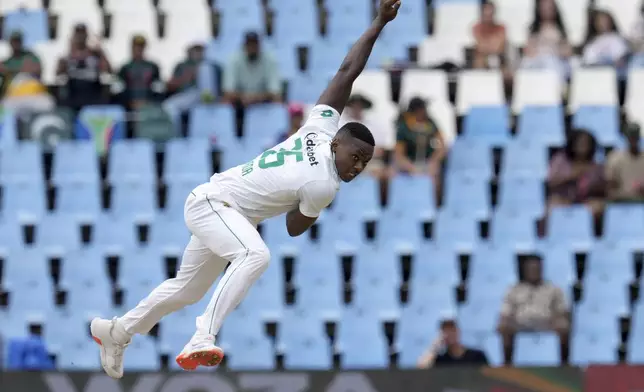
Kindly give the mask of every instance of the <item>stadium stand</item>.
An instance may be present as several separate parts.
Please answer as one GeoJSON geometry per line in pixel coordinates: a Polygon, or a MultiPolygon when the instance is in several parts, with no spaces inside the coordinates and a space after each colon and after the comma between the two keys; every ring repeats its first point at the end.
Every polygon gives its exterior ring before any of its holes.
{"type": "MultiPolygon", "coordinates": [[[[268,220],[258,227],[275,259],[238,309],[225,321],[220,338],[229,370],[411,368],[439,333],[441,320],[457,320],[464,344],[484,350],[490,365],[549,366],[565,361],[577,365],[644,362],[644,302],[641,295],[644,224],[642,194],[625,205],[602,190],[603,209],[599,214],[582,199],[568,205],[554,205],[549,188],[551,158],[569,143],[570,130],[581,128],[593,135],[600,147],[594,160],[608,165],[611,153],[625,146],[625,125],[644,124],[644,70],[619,64],[586,67],[581,59],[592,6],[610,10],[622,32],[640,19],[640,0],[556,0],[573,54],[565,59],[569,70],[563,76],[558,68],[518,66],[535,33],[530,26],[541,1],[496,0],[497,22],[504,25],[507,55],[498,66],[472,69],[479,38],[473,32],[482,5],[479,0],[405,0],[397,23],[388,26],[352,91],[373,101],[370,118],[392,140],[410,101],[422,97],[446,144],[440,184],[430,175],[404,173],[393,161],[382,160],[395,174],[361,178],[343,186],[336,200],[311,230],[298,238],[287,236],[283,216],[268,220]],[[523,278],[518,266],[532,253],[541,256],[545,279],[563,291],[571,314],[569,358],[554,331],[517,333],[512,358],[504,357],[503,337],[497,333],[500,310],[508,289],[523,278]]],[[[328,0],[142,1],[0,0],[1,30],[0,56],[8,58],[15,31],[42,62],[42,81],[58,103],[56,110],[25,114],[3,108],[0,118],[0,338],[7,341],[27,335],[37,325],[58,370],[98,370],[101,364],[86,327],[92,316],[112,317],[133,306],[163,279],[174,276],[189,235],[183,224],[184,197],[213,173],[245,163],[270,146],[292,125],[286,102],[313,105],[354,41],[369,24],[375,8],[372,0],[328,0]],[[204,47],[205,61],[217,72],[178,91],[195,93],[182,114],[164,112],[165,100],[150,97],[147,107],[109,92],[131,54],[128,47],[134,35],[143,35],[149,57],[158,63],[160,82],[174,81],[187,48],[204,47]],[[262,49],[274,56],[283,88],[282,100],[241,109],[223,99],[226,64],[250,30],[260,33],[262,49]],[[111,67],[102,72],[100,98],[78,108],[67,108],[66,84],[73,75],[57,71],[78,22],[98,38],[111,67]]],[[[213,290],[202,301],[165,318],[147,337],[136,337],[126,353],[125,371],[177,369],[173,359],[193,333],[194,319],[206,305],[213,290]]]]}

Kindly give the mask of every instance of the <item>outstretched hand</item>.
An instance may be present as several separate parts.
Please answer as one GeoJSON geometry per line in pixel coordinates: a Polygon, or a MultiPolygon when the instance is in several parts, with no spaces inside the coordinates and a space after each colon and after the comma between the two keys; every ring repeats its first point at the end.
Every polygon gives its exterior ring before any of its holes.
{"type": "Polygon", "coordinates": [[[377,17],[384,23],[387,23],[393,20],[396,16],[401,5],[401,0],[380,0],[379,8],[377,17]]]}

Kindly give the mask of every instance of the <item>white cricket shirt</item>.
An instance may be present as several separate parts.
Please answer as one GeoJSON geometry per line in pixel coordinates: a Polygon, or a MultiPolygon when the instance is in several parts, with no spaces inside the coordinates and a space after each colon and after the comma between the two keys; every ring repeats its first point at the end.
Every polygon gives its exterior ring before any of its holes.
{"type": "Polygon", "coordinates": [[[219,190],[214,196],[229,203],[256,225],[263,220],[288,212],[298,207],[302,214],[309,217],[319,217],[320,211],[331,203],[339,189],[340,182],[330,145],[332,139],[338,131],[339,113],[328,105],[316,105],[312,110],[305,124],[291,137],[247,163],[213,175],[209,182],[219,190]]]}

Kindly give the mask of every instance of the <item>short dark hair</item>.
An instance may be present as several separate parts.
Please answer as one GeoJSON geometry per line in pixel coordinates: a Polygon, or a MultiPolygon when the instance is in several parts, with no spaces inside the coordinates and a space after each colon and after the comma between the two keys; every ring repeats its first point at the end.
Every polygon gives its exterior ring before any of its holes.
{"type": "Polygon", "coordinates": [[[449,328],[457,328],[457,325],[456,320],[449,318],[447,319],[445,319],[441,320],[440,325],[440,329],[443,330],[449,328]]]}
{"type": "Polygon", "coordinates": [[[584,137],[588,137],[590,142],[590,149],[587,156],[583,157],[584,161],[588,162],[592,162],[594,159],[598,144],[596,139],[592,133],[585,129],[575,129],[570,132],[567,138],[566,144],[564,148],[564,152],[569,160],[573,160],[575,158],[574,153],[574,146],[578,139],[584,137]]]}
{"type": "Polygon", "coordinates": [[[348,122],[340,128],[339,132],[346,133],[352,137],[362,141],[372,146],[375,146],[375,141],[371,132],[364,124],[357,122],[348,122]]]}

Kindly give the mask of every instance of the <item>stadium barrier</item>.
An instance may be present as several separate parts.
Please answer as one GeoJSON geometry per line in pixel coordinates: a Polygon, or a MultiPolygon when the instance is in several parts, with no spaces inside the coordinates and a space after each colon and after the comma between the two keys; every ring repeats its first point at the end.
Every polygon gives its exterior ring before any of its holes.
{"type": "MultiPolygon", "coordinates": [[[[123,379],[116,381],[101,373],[0,373],[0,391],[5,392],[285,392],[493,392],[579,392],[583,390],[583,370],[571,368],[527,368],[435,369],[424,371],[403,371],[399,370],[383,371],[348,372],[227,372],[223,371],[186,373],[126,373],[123,379]]],[[[624,392],[611,387],[611,388],[587,390],[593,392],[624,392]]],[[[641,368],[638,377],[644,380],[641,368]]],[[[617,383],[619,379],[614,377],[613,382],[617,383]]]]}

